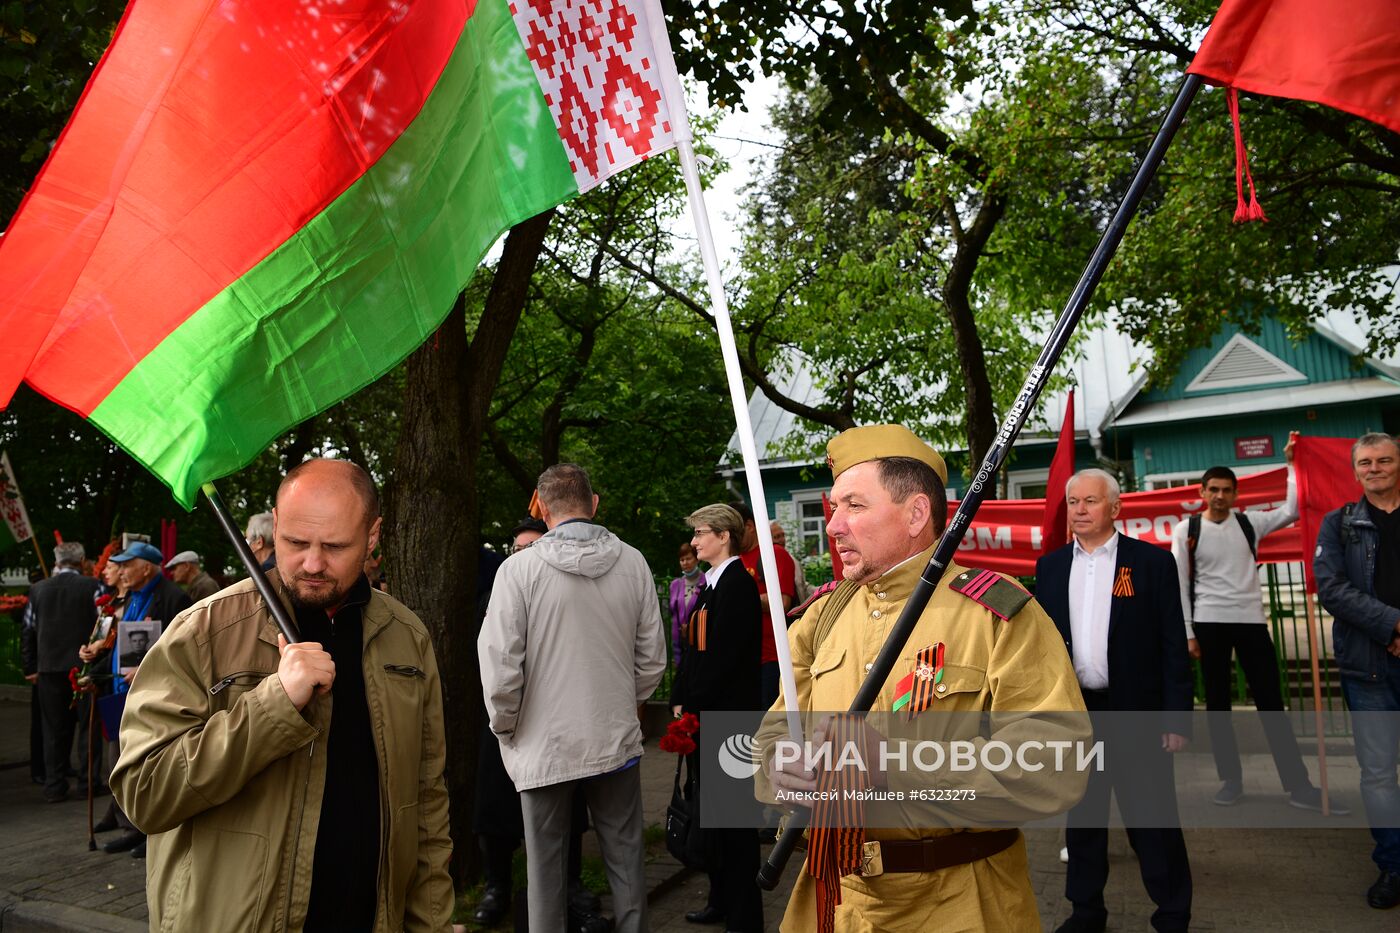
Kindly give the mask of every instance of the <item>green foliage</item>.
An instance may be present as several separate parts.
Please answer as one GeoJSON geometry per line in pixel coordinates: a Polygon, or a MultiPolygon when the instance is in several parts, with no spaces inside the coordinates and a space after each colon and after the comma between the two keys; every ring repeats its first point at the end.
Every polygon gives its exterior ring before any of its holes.
{"type": "MultiPolygon", "coordinates": [[[[955,445],[961,434],[979,459],[991,415],[977,382],[984,378],[997,412],[1005,411],[1160,123],[1216,4],[1197,0],[1142,0],[1089,4],[1068,0],[1025,0],[989,6],[951,30],[936,7],[913,12],[931,48],[909,46],[906,33],[865,35],[858,55],[821,62],[802,51],[844,42],[826,34],[839,28],[822,5],[781,8],[804,26],[786,47],[759,26],[754,34],[788,50],[789,96],[773,113],[785,143],[752,194],[737,320],[754,367],[779,381],[786,367],[807,367],[819,396],[776,400],[805,419],[785,452],[807,455],[836,427],[880,419],[906,421],[938,443],[955,445]],[[858,111],[858,119],[835,123],[828,117],[858,111]]],[[[1244,128],[1269,225],[1233,225],[1233,143],[1221,92],[1207,89],[1198,99],[1089,309],[1088,323],[1112,310],[1127,333],[1154,348],[1156,369],[1170,372],[1186,350],[1207,341],[1225,320],[1252,329],[1267,312],[1301,335],[1326,308],[1357,308],[1369,319],[1372,351],[1400,347],[1392,267],[1400,240],[1400,136],[1320,105],[1245,97],[1244,128]]],[[[883,4],[862,4],[855,16],[880,15],[883,4]]],[[[724,25],[710,22],[706,38],[724,37],[724,25]]],[[[760,20],[779,14],[760,4],[760,20]]]]}
{"type": "Polygon", "coordinates": [[[722,0],[662,0],[679,68],[707,86],[712,104],[731,108],[741,101],[745,85],[757,73],[782,76],[789,85],[803,85],[814,75],[828,93],[828,106],[822,115],[831,127],[855,123],[868,127],[881,125],[880,113],[869,105],[869,74],[871,70],[905,83],[918,73],[947,72],[956,84],[966,78],[965,65],[944,52],[981,28],[970,0],[868,0],[859,3],[824,0],[785,2],[722,0]]]}
{"type": "MultiPolygon", "coordinates": [[[[1234,144],[1223,91],[1208,87],[1199,93],[1098,292],[1097,308],[1115,307],[1126,332],[1155,348],[1155,371],[1171,373],[1187,349],[1203,344],[1227,321],[1253,331],[1264,314],[1274,314],[1299,336],[1328,308],[1358,310],[1367,321],[1373,353],[1400,346],[1393,278],[1400,230],[1400,136],[1375,124],[1317,104],[1241,94],[1242,127],[1267,224],[1234,225],[1234,144]]],[[[1002,164],[1015,166],[1017,178],[1049,174],[1061,187],[1043,192],[1061,200],[1063,211],[1008,212],[989,253],[997,286],[1013,297],[1036,292],[1063,242],[1088,243],[1087,234],[1102,226],[1157,128],[1217,4],[1196,0],[1088,4],[1031,2],[999,6],[995,56],[1021,60],[1019,70],[999,73],[991,83],[1000,102],[1002,164]]],[[[1014,198],[1037,189],[1017,184],[1014,198]]]]}
{"type": "MultiPolygon", "coordinates": [[[[673,571],[677,544],[689,536],[681,519],[700,504],[728,497],[714,472],[734,425],[714,335],[620,264],[617,257],[649,262],[663,258],[684,200],[677,163],[665,158],[652,160],[564,207],[556,219],[492,404],[490,438],[483,464],[483,530],[489,540],[501,541],[524,512],[539,471],[554,462],[575,461],[587,467],[600,497],[599,520],[642,551],[659,574],[673,571]]],[[[489,285],[484,280],[472,292],[476,312],[489,285]]]]}
{"type": "MultiPolygon", "coordinates": [[[[963,446],[970,431],[961,358],[944,300],[964,217],[975,211],[984,183],[909,133],[825,130],[814,117],[829,101],[823,88],[810,87],[790,95],[773,113],[787,143],[750,195],[741,294],[736,315],[750,351],[777,379],[797,365],[806,368],[821,396],[820,407],[864,424],[891,420],[909,425],[945,448],[963,446]]],[[[997,409],[1009,404],[1040,346],[1034,330],[1046,302],[1017,300],[982,285],[981,267],[967,294],[974,308],[984,359],[974,362],[989,371],[997,409]]],[[[788,441],[787,454],[810,455],[831,435],[831,425],[809,423],[788,441]]],[[[963,139],[980,147],[986,132],[974,127],[963,139]]],[[[1064,286],[1065,274],[1046,274],[1043,287],[1064,286]]]]}
{"type": "Polygon", "coordinates": [[[38,0],[0,0],[0,125],[5,129],[0,135],[0,226],[8,222],[74,107],[93,67],[106,47],[125,4],[119,0],[72,0],[68,2],[42,2],[38,0]]]}

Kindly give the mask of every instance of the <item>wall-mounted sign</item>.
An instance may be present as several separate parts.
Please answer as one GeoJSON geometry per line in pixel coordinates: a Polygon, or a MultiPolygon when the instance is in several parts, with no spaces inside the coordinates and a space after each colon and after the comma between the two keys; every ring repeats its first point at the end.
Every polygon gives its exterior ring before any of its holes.
{"type": "Polygon", "coordinates": [[[1274,442],[1271,436],[1235,438],[1236,458],[1242,460],[1270,457],[1274,456],[1274,442]]]}

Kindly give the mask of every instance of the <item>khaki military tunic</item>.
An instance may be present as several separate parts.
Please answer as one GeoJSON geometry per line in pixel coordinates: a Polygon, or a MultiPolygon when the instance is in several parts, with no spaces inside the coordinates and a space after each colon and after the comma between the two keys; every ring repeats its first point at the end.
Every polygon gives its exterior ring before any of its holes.
{"type": "MultiPolygon", "coordinates": [[[[919,650],[940,641],[944,646],[944,677],[928,708],[950,711],[1085,711],[1070,658],[1051,620],[1032,599],[1007,620],[949,587],[969,571],[956,565],[948,568],[873,709],[891,711],[897,682],[913,671],[919,650]]],[[[1029,881],[1024,840],[989,858],[935,872],[843,876],[836,920],[837,931],[1003,931],[1017,933],[1041,929],[1035,898],[1029,881]]],[[[932,555],[932,548],[892,569],[854,594],[819,647],[812,644],[816,622],[829,595],[815,603],[788,632],[800,709],[807,711],[845,711],[932,555]]],[[[994,799],[1002,813],[1015,812],[1021,820],[1065,811],[1082,796],[1084,780],[1062,774],[1013,770],[1009,774],[948,777],[948,786],[976,787],[979,802],[966,804],[968,812],[994,799]]],[[[816,930],[816,886],[803,864],[780,929],[792,933],[816,930]]],[[[956,831],[956,825],[890,827],[866,829],[868,841],[928,838],[956,831]]],[[[756,738],[765,763],[771,759],[774,741],[786,735],[781,695],[756,738]]],[[[1074,714],[1065,736],[1090,741],[1087,718],[1074,714]]],[[[763,769],[756,778],[759,799],[774,800],[763,769]]],[[[905,778],[890,772],[891,788],[905,778]]]]}

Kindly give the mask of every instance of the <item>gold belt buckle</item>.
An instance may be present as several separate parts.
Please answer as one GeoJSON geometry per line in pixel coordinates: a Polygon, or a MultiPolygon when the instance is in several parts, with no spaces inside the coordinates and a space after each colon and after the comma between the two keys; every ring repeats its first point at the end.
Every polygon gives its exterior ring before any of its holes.
{"type": "Polygon", "coordinates": [[[868,841],[863,844],[860,874],[863,877],[873,877],[882,875],[884,871],[880,845],[880,841],[868,841]]]}

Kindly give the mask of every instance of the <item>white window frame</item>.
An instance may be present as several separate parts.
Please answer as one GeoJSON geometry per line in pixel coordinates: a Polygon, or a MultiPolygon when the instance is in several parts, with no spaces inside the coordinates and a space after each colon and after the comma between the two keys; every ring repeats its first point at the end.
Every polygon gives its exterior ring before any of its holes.
{"type": "Polygon", "coordinates": [[[1048,484],[1049,474],[1049,468],[1044,469],[1024,470],[1011,471],[1008,475],[1008,497],[1012,499],[1021,499],[1025,498],[1021,493],[1025,486],[1041,484],[1048,484]]]}
{"type": "MultiPolygon", "coordinates": [[[[1193,486],[1200,487],[1199,479],[1207,468],[1192,471],[1169,473],[1150,474],[1144,477],[1145,491],[1167,488],[1172,480],[1182,480],[1186,481],[1177,489],[1193,486]]],[[[1286,462],[1274,462],[1272,463],[1252,463],[1247,467],[1231,466],[1229,467],[1241,480],[1245,477],[1286,466],[1286,462]]]]}
{"type": "MultiPolygon", "coordinates": [[[[806,554],[805,541],[807,533],[805,523],[808,519],[804,518],[802,510],[804,505],[814,503],[820,505],[822,497],[829,490],[821,489],[810,489],[806,490],[794,491],[791,496],[798,525],[798,534],[799,546],[794,555],[800,558],[806,554]]],[[[826,533],[826,524],[824,516],[821,520],[821,527],[818,533],[819,540],[817,554],[819,555],[827,553],[829,549],[829,539],[826,533]]]]}

